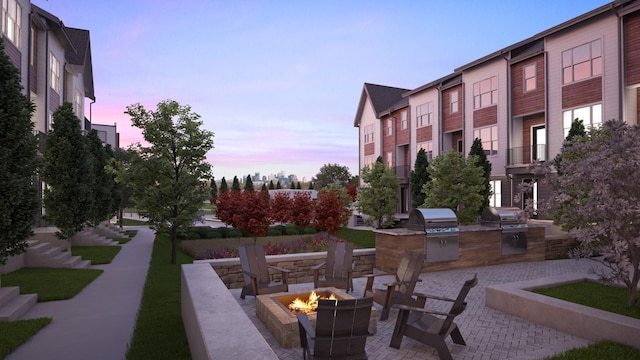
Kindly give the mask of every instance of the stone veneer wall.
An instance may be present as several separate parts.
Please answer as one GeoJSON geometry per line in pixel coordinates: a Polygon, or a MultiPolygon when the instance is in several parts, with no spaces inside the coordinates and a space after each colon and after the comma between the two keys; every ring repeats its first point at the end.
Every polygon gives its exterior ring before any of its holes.
{"type": "Polygon", "coordinates": [[[577,240],[568,234],[561,235],[547,236],[546,239],[545,259],[547,260],[564,259],[568,258],[568,254],[571,249],[575,248],[578,244],[577,240]]]}
{"type": "MultiPolygon", "coordinates": [[[[326,260],[326,252],[315,252],[311,253],[307,253],[280,255],[273,255],[267,256],[267,260],[268,264],[274,266],[291,270],[288,278],[290,284],[299,283],[306,283],[313,282],[313,274],[312,267],[326,260]]],[[[209,263],[213,268],[224,283],[229,288],[241,288],[244,284],[244,279],[241,270],[239,258],[197,260],[193,263],[209,263]]],[[[353,256],[355,267],[353,275],[354,278],[373,273],[373,269],[375,265],[375,249],[356,249],[353,256]]],[[[270,270],[274,279],[279,280],[280,273],[270,270]]]]}

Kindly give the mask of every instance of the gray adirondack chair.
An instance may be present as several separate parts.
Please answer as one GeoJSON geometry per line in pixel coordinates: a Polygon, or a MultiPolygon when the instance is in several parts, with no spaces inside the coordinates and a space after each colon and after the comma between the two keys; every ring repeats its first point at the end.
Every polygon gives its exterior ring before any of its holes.
{"type": "Polygon", "coordinates": [[[420,307],[415,307],[404,305],[394,305],[399,311],[391,341],[389,346],[399,349],[404,336],[408,337],[435,348],[441,360],[453,360],[450,351],[446,344],[445,339],[450,335],[453,342],[460,345],[466,345],[458,326],[453,319],[465,310],[467,304],[465,299],[471,288],[478,284],[477,273],[473,278],[466,281],[455,299],[430,295],[419,295],[418,300],[420,307]],[[448,313],[428,310],[424,308],[427,299],[451,302],[452,306],[448,313]]]}
{"type": "Polygon", "coordinates": [[[352,279],[354,266],[353,259],[353,243],[345,242],[334,242],[332,241],[328,243],[327,260],[311,268],[314,273],[314,288],[325,287],[330,287],[343,288],[348,292],[349,290],[353,291],[353,283],[352,279]],[[324,277],[320,276],[321,269],[324,269],[324,277]]]}
{"type": "Polygon", "coordinates": [[[297,314],[301,347],[303,348],[303,358],[318,359],[368,359],[365,349],[367,337],[373,335],[369,330],[369,323],[373,299],[370,297],[358,299],[340,300],[319,299],[318,304],[315,330],[305,313],[297,314]]]}
{"type": "Polygon", "coordinates": [[[262,294],[268,294],[288,291],[288,274],[291,270],[276,267],[267,264],[265,252],[263,246],[258,244],[249,244],[238,247],[241,266],[245,284],[242,289],[240,298],[245,299],[245,295],[256,296],[262,294]],[[273,281],[270,276],[269,269],[273,269],[277,271],[281,274],[281,281],[273,281]]]}
{"type": "Polygon", "coordinates": [[[372,296],[375,302],[383,306],[381,314],[380,320],[387,320],[391,306],[395,304],[416,305],[416,300],[413,295],[416,284],[420,281],[419,276],[421,272],[424,261],[424,256],[421,252],[406,251],[397,269],[395,281],[383,284],[386,288],[373,288],[373,284],[375,276],[388,275],[392,275],[388,273],[381,273],[365,275],[367,281],[363,297],[372,296]]]}

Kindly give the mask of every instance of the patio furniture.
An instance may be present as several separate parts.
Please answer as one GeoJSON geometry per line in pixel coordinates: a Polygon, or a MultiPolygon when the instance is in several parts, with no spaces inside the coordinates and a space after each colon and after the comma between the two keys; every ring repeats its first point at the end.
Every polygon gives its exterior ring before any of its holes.
{"type": "Polygon", "coordinates": [[[299,326],[300,343],[303,350],[303,358],[318,359],[368,359],[365,349],[367,336],[374,335],[368,331],[373,299],[372,297],[358,299],[342,300],[337,301],[326,299],[319,300],[318,304],[315,331],[306,313],[296,314],[299,326]]]}
{"type": "Polygon", "coordinates": [[[338,242],[332,241],[328,243],[327,260],[311,268],[314,273],[314,288],[325,287],[332,287],[343,288],[348,292],[349,290],[353,291],[353,283],[352,279],[354,266],[353,259],[353,243],[345,242],[338,242]],[[320,277],[320,269],[324,269],[324,277],[320,277]]]}
{"type": "Polygon", "coordinates": [[[393,275],[388,273],[381,273],[365,275],[367,281],[363,297],[372,296],[375,302],[383,306],[381,314],[380,320],[387,320],[391,306],[395,304],[402,304],[416,306],[416,299],[412,296],[416,283],[421,280],[419,276],[421,272],[424,261],[424,254],[412,251],[406,251],[400,263],[395,275],[395,281],[390,283],[384,283],[385,288],[375,289],[373,287],[374,278],[383,275],[393,275]]]}
{"type": "Polygon", "coordinates": [[[453,320],[465,310],[467,304],[465,299],[470,289],[478,284],[477,273],[473,278],[466,281],[460,291],[456,299],[429,295],[420,295],[418,298],[419,307],[415,307],[404,305],[394,305],[399,311],[391,341],[390,346],[399,350],[404,335],[408,337],[433,347],[436,349],[441,360],[451,360],[452,357],[445,340],[450,335],[453,342],[460,345],[466,345],[458,326],[453,320]],[[427,299],[429,299],[452,302],[452,307],[448,313],[428,310],[424,308],[427,299]]]}
{"type": "Polygon", "coordinates": [[[245,284],[242,289],[241,298],[244,299],[246,295],[257,296],[255,295],[283,292],[288,292],[288,274],[291,270],[276,267],[267,264],[265,252],[263,246],[258,244],[249,244],[238,247],[241,266],[245,284]],[[277,271],[281,274],[281,281],[272,281],[271,277],[269,273],[269,269],[273,269],[277,271]]]}

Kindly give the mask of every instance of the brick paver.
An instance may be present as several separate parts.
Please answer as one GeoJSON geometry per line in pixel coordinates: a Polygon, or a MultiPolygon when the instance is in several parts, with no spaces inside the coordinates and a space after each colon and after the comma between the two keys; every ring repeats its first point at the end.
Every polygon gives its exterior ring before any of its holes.
{"type": "MultiPolygon", "coordinates": [[[[571,273],[587,273],[596,263],[589,260],[551,260],[553,261],[517,263],[425,273],[421,274],[422,281],[416,287],[416,292],[452,297],[457,295],[464,281],[477,273],[479,280],[478,286],[472,289],[467,298],[468,306],[464,313],[456,318],[466,342],[467,346],[456,345],[447,339],[452,356],[456,359],[468,360],[495,359],[540,359],[569,349],[589,345],[589,341],[489,308],[485,304],[485,290],[487,286],[531,279],[547,277],[571,273]]],[[[389,319],[385,321],[378,321],[378,333],[367,339],[367,352],[370,360],[413,359],[438,359],[435,349],[405,337],[399,350],[388,347],[398,311],[392,310],[389,319]]],[[[303,351],[299,348],[285,349],[280,347],[275,339],[255,315],[255,297],[248,297],[244,300],[239,299],[240,289],[231,289],[233,294],[280,359],[300,359],[303,351]]],[[[362,296],[365,284],[364,278],[354,279],[354,295],[358,297],[362,296]]],[[[448,311],[449,304],[433,301],[428,303],[430,309],[448,311]]],[[[314,284],[292,284],[289,290],[312,289],[314,284]]],[[[374,287],[394,279],[390,277],[377,277],[374,287]]],[[[378,311],[382,308],[376,304],[378,311]]]]}

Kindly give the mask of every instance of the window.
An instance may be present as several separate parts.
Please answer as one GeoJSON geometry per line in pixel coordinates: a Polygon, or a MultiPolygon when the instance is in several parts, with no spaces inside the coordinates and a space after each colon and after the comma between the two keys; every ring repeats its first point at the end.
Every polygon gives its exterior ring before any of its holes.
{"type": "Polygon", "coordinates": [[[416,108],[416,116],[417,114],[416,122],[416,127],[420,128],[421,127],[427,126],[432,124],[433,112],[433,102],[429,102],[424,104],[418,105],[416,108]]]}
{"type": "Polygon", "coordinates": [[[474,138],[479,138],[481,141],[483,149],[486,155],[497,155],[498,151],[498,129],[497,125],[487,127],[474,129],[473,134],[474,138]]]}
{"type": "Polygon", "coordinates": [[[372,155],[368,156],[365,156],[364,161],[364,167],[368,167],[372,166],[375,160],[375,157],[372,155]]]}
{"type": "Polygon", "coordinates": [[[406,130],[407,128],[407,111],[403,111],[401,114],[401,128],[402,130],[406,130]]]}
{"type": "Polygon", "coordinates": [[[20,48],[20,44],[21,26],[22,10],[21,6],[17,2],[17,0],[2,0],[2,31],[5,36],[15,45],[20,48]]]}
{"type": "Polygon", "coordinates": [[[75,106],[76,116],[80,119],[84,119],[83,110],[83,98],[81,92],[76,90],[75,97],[74,102],[75,100],[75,106]]]}
{"type": "Polygon", "coordinates": [[[572,49],[564,51],[562,54],[563,80],[563,84],[566,84],[592,77],[601,75],[602,69],[602,43],[601,39],[598,39],[586,44],[581,45],[572,49]]]}
{"type": "Polygon", "coordinates": [[[393,166],[393,153],[391,152],[387,152],[387,167],[390,168],[393,166]]]}
{"type": "Polygon", "coordinates": [[[52,54],[50,54],[50,85],[53,90],[59,93],[60,93],[60,64],[57,58],[52,54]]]}
{"type": "Polygon", "coordinates": [[[374,142],[374,125],[372,124],[370,125],[365,126],[364,137],[364,142],[365,144],[374,142]]]}
{"type": "Polygon", "coordinates": [[[474,109],[478,109],[484,107],[492,105],[497,104],[498,91],[497,90],[498,83],[497,82],[497,76],[492,77],[473,84],[474,100],[474,109]]]}
{"type": "Polygon", "coordinates": [[[107,132],[102,130],[98,130],[97,133],[98,136],[100,140],[104,143],[108,142],[107,141],[107,132]]]}
{"type": "Polygon", "coordinates": [[[564,111],[563,114],[563,123],[564,135],[565,139],[568,134],[574,119],[578,119],[582,120],[584,125],[587,130],[593,127],[600,126],[602,123],[602,104],[598,104],[590,106],[564,111]]]}
{"type": "Polygon", "coordinates": [[[418,144],[417,145],[417,153],[420,149],[424,149],[427,159],[431,160],[433,157],[433,143],[432,141],[429,141],[418,144]]]}
{"type": "Polygon", "coordinates": [[[492,195],[490,197],[489,202],[490,206],[495,207],[501,207],[501,180],[491,180],[489,182],[491,186],[492,195]]]}
{"type": "Polygon", "coordinates": [[[459,100],[458,89],[454,91],[450,92],[449,98],[450,112],[451,114],[456,113],[459,111],[459,100]]]}
{"type": "Polygon", "coordinates": [[[392,119],[388,119],[386,122],[386,136],[390,136],[393,135],[393,121],[392,119]]]}
{"type": "Polygon", "coordinates": [[[527,65],[523,68],[523,82],[524,80],[523,88],[523,92],[528,92],[536,89],[537,87],[536,64],[535,63],[527,65]]]}

